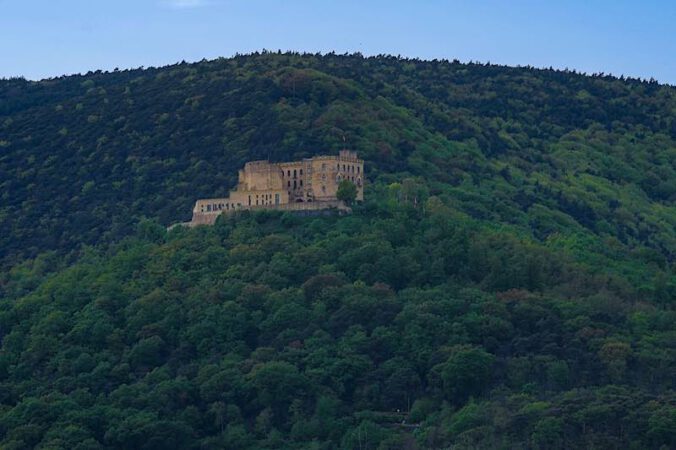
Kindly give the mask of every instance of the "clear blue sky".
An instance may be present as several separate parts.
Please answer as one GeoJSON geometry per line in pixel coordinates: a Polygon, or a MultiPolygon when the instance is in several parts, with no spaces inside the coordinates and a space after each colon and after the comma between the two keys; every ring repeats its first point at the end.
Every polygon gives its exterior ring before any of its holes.
{"type": "Polygon", "coordinates": [[[429,59],[441,58],[544,67],[569,68],[587,72],[601,72],[646,78],[653,77],[662,82],[676,84],[676,1],[641,0],[540,0],[409,1],[297,0],[0,0],[0,77],[21,76],[34,79],[93,70],[165,65],[183,60],[192,61],[264,49],[275,50],[361,52],[366,55],[384,53],[429,59]]]}

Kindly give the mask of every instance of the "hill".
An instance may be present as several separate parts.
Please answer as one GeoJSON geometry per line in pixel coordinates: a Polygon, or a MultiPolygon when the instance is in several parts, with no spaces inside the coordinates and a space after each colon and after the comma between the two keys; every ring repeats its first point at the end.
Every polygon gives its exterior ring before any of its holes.
{"type": "Polygon", "coordinates": [[[0,169],[3,197],[0,215],[0,248],[6,266],[48,250],[70,251],[80,245],[114,241],[128,234],[141,216],[167,224],[187,218],[194,198],[225,194],[236,181],[236,170],[250,159],[290,160],[341,148],[343,136],[369,163],[374,181],[382,174],[407,174],[423,178],[436,195],[444,195],[459,209],[478,219],[514,225],[541,240],[559,233],[584,241],[609,239],[601,248],[628,248],[661,264],[674,259],[676,244],[674,234],[676,107],[676,89],[652,83],[556,71],[436,61],[404,60],[392,57],[326,56],[266,53],[170,67],[71,76],[35,82],[0,80],[0,169]]]}
{"type": "Polygon", "coordinates": [[[1,279],[0,441],[5,448],[588,448],[668,448],[676,445],[674,323],[676,232],[676,89],[655,83],[557,71],[353,55],[308,55],[263,53],[168,67],[88,74],[34,82],[0,80],[0,170],[3,193],[0,216],[1,279]],[[275,212],[245,213],[220,220],[215,227],[165,232],[163,226],[188,218],[194,198],[224,195],[235,183],[237,169],[249,159],[290,160],[339,150],[344,139],[367,161],[367,200],[348,217],[301,218],[275,212]]]}

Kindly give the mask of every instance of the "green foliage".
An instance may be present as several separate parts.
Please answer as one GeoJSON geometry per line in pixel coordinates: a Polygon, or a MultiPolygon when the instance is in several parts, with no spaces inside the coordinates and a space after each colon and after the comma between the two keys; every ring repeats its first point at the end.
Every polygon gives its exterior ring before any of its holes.
{"type": "Polygon", "coordinates": [[[342,201],[346,203],[347,205],[351,205],[355,200],[357,195],[357,188],[355,184],[348,180],[344,178],[339,184],[336,194],[337,199],[342,201]]]}
{"type": "Polygon", "coordinates": [[[351,448],[671,448],[676,446],[673,377],[676,361],[673,301],[676,297],[674,179],[674,88],[651,83],[547,70],[351,55],[261,54],[163,68],[91,74],[36,82],[0,80],[0,169],[3,197],[0,210],[0,448],[351,448]],[[165,231],[165,224],[186,219],[195,197],[224,195],[236,181],[236,170],[248,159],[290,160],[342,149],[344,137],[367,161],[366,199],[348,216],[301,217],[271,210],[220,217],[215,226],[165,231]]]}
{"type": "Polygon", "coordinates": [[[470,396],[480,394],[483,389],[488,386],[492,372],[492,366],[494,362],[494,357],[490,354],[479,348],[468,348],[462,346],[452,349],[451,355],[447,361],[441,365],[441,371],[440,375],[443,385],[444,392],[450,400],[458,403],[462,403],[470,396]]]}
{"type": "Polygon", "coordinates": [[[676,92],[673,87],[606,76],[585,76],[573,72],[437,61],[409,60],[386,56],[283,54],[265,52],[191,64],[64,77],[36,82],[0,79],[0,175],[3,197],[0,208],[0,267],[11,267],[46,250],[78,256],[86,245],[116,242],[133,232],[137,223],[147,217],[165,226],[188,219],[195,198],[225,195],[236,182],[237,170],[248,160],[268,158],[278,161],[336,152],[344,146],[343,138],[366,159],[368,183],[399,183],[397,199],[420,205],[431,192],[448,202],[457,211],[488,223],[510,224],[521,232],[571,252],[594,267],[603,267],[641,284],[649,296],[664,287],[661,280],[646,282],[647,276],[673,263],[676,254],[675,171],[676,92]]]}
{"type": "Polygon", "coordinates": [[[674,346],[672,309],[640,299],[640,294],[608,277],[597,277],[570,258],[560,258],[555,268],[542,268],[534,285],[528,255],[541,255],[543,261],[554,259],[545,245],[516,238],[511,231],[484,228],[431,199],[416,208],[407,201],[388,203],[385,191],[370,198],[348,217],[290,217],[278,212],[223,217],[216,226],[162,233],[152,222],[143,222],[138,233],[109,248],[90,251],[71,267],[10,292],[0,303],[0,329],[4,330],[0,362],[0,376],[5,389],[0,412],[0,444],[4,447],[67,446],[86,441],[91,448],[309,448],[492,447],[574,448],[599,447],[655,447],[672,445],[674,346]],[[507,263],[511,279],[497,282],[507,263]]]}

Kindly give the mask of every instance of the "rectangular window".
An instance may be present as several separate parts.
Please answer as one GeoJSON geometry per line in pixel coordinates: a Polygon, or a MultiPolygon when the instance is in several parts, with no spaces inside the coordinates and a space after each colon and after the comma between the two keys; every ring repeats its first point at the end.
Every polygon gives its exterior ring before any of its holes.
{"type": "Polygon", "coordinates": [[[207,206],[207,212],[210,212],[211,210],[211,206],[209,203],[207,206]]]}
{"type": "Polygon", "coordinates": [[[278,193],[276,193],[275,196],[275,204],[278,205],[279,205],[280,201],[280,197],[278,193]]]}

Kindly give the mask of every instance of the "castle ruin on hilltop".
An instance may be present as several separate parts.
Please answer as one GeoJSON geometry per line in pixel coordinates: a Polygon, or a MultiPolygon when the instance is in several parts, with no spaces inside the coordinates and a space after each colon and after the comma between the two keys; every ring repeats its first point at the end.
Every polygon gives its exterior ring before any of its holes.
{"type": "Polygon", "coordinates": [[[240,210],[272,209],[296,211],[308,211],[335,208],[341,211],[349,211],[348,207],[336,197],[339,184],[345,179],[354,183],[357,188],[356,200],[363,200],[364,172],[364,161],[358,158],[356,152],[342,149],[337,156],[318,156],[292,162],[272,163],[268,161],[249,161],[239,172],[238,183],[235,189],[231,190],[228,197],[197,200],[193,209],[192,220],[182,225],[192,226],[214,223],[219,215],[240,210]]]}

